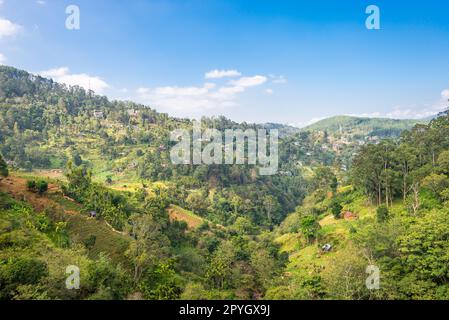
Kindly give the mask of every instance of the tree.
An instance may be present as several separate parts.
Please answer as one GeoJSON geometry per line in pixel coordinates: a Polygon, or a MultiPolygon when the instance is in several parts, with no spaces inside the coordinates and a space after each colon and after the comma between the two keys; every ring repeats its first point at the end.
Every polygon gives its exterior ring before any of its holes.
{"type": "Polygon", "coordinates": [[[315,169],[313,179],[312,177],[311,186],[312,190],[320,190],[323,192],[332,191],[335,195],[335,193],[337,189],[338,183],[337,179],[335,175],[332,171],[331,168],[322,166],[315,169]]]}
{"type": "Polygon", "coordinates": [[[125,254],[126,256],[130,258],[134,268],[134,274],[133,278],[135,283],[138,283],[145,272],[150,270],[150,269],[163,261],[167,256],[170,243],[167,237],[161,231],[162,227],[155,220],[152,216],[145,214],[136,214],[130,217],[129,234],[134,238],[125,254]]]}
{"type": "Polygon", "coordinates": [[[361,149],[357,155],[353,160],[353,168],[351,174],[354,185],[357,188],[364,191],[367,195],[376,200],[379,206],[382,201],[382,181],[383,161],[380,148],[376,145],[369,144],[361,148],[361,149]]]}
{"type": "Polygon", "coordinates": [[[263,205],[265,209],[267,217],[267,221],[270,223],[272,222],[273,214],[274,213],[279,209],[278,203],[274,197],[270,195],[263,199],[263,205]]]}
{"type": "Polygon", "coordinates": [[[422,186],[431,190],[437,197],[441,197],[441,195],[442,191],[449,187],[449,179],[446,175],[442,174],[439,174],[433,173],[428,176],[422,181],[422,186]]]}
{"type": "Polygon", "coordinates": [[[204,215],[207,211],[208,205],[208,201],[201,192],[192,192],[187,196],[186,201],[187,204],[192,211],[199,214],[204,215]]]}
{"type": "Polygon", "coordinates": [[[438,165],[441,171],[446,174],[449,174],[449,150],[448,150],[441,152],[438,158],[438,165]]]}
{"type": "Polygon", "coordinates": [[[9,173],[8,169],[7,164],[1,155],[0,153],[0,176],[4,177],[8,177],[9,173]]]}
{"type": "Polygon", "coordinates": [[[341,217],[341,213],[343,208],[337,199],[334,198],[331,203],[330,208],[335,219],[340,219],[341,217]]]}
{"type": "MultiPolygon", "coordinates": [[[[398,241],[402,270],[403,277],[408,278],[415,279],[414,282],[420,282],[421,297],[427,299],[449,299],[449,292],[443,288],[447,285],[447,280],[449,276],[449,258],[447,253],[449,252],[449,216],[446,210],[432,210],[419,219],[408,229],[406,234],[399,238],[398,241]]],[[[409,287],[407,287],[402,290],[410,292],[408,297],[420,298],[418,296],[414,296],[409,287]]]]}
{"type": "Polygon", "coordinates": [[[211,283],[215,288],[222,289],[228,288],[231,285],[232,265],[235,259],[235,252],[234,247],[230,241],[226,241],[221,243],[217,250],[215,251],[213,256],[211,260],[206,273],[206,277],[211,283]]]}
{"type": "Polygon", "coordinates": [[[388,208],[384,205],[382,205],[377,208],[376,213],[377,221],[380,223],[382,223],[389,219],[389,212],[388,208]]]}
{"type": "Polygon", "coordinates": [[[47,264],[39,260],[30,258],[20,257],[16,258],[11,258],[0,264],[0,299],[10,299],[15,290],[16,290],[18,286],[32,284],[36,284],[44,277],[48,275],[48,269],[47,264]]]}
{"type": "Polygon", "coordinates": [[[300,230],[301,232],[309,243],[315,239],[320,226],[315,216],[311,215],[307,215],[303,217],[302,217],[300,221],[300,230]]]}
{"type": "Polygon", "coordinates": [[[77,152],[76,154],[74,154],[72,158],[73,162],[73,163],[75,166],[79,166],[82,165],[83,161],[81,157],[77,152]]]}

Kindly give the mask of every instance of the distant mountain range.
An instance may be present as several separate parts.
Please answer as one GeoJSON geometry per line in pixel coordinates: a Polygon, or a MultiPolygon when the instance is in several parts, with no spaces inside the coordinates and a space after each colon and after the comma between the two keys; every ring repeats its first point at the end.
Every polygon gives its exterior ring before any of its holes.
{"type": "Polygon", "coordinates": [[[424,124],[429,122],[432,119],[423,119],[419,120],[405,119],[373,118],[366,118],[350,116],[335,116],[319,121],[300,130],[305,131],[326,131],[327,133],[332,135],[337,134],[345,134],[365,136],[392,137],[399,136],[402,131],[411,129],[415,125],[420,123],[424,124]]]}

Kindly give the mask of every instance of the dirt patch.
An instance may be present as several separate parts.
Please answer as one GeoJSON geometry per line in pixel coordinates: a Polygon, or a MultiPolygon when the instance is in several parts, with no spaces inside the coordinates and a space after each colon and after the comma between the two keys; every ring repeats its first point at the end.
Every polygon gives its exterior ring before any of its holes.
{"type": "Polygon", "coordinates": [[[333,216],[331,215],[329,215],[325,217],[320,221],[319,222],[320,226],[322,227],[324,226],[336,224],[337,222],[333,216]]]}
{"type": "Polygon", "coordinates": [[[179,208],[172,206],[167,210],[170,220],[173,221],[183,221],[187,223],[189,229],[194,229],[198,227],[203,223],[203,219],[199,217],[194,216],[194,215],[187,212],[186,212],[180,208],[179,208]]]}
{"type": "MultiPolygon", "coordinates": [[[[10,177],[0,180],[0,190],[9,194],[15,199],[21,201],[25,201],[31,204],[36,212],[41,212],[48,208],[62,208],[59,204],[45,196],[41,196],[35,193],[28,191],[26,185],[27,179],[14,176],[8,176],[10,177]]],[[[58,186],[53,184],[49,184],[47,193],[48,195],[60,193],[60,190],[58,186]]]]}

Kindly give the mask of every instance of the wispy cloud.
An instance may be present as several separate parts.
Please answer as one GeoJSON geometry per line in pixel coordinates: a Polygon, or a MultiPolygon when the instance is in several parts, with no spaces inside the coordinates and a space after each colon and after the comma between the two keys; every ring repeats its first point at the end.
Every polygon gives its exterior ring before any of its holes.
{"type": "Polygon", "coordinates": [[[179,87],[169,87],[171,86],[162,87],[148,88],[142,87],[137,90],[138,100],[142,102],[153,106],[175,111],[186,112],[196,112],[211,109],[223,108],[235,105],[235,95],[241,91],[234,88],[221,88],[217,89],[215,85],[205,83],[203,86],[179,87]]]}
{"type": "Polygon", "coordinates": [[[283,84],[288,83],[288,81],[284,75],[270,75],[271,82],[275,84],[283,84]]]}
{"type": "Polygon", "coordinates": [[[0,53],[0,64],[4,64],[6,61],[6,56],[5,58],[4,54],[0,53]]]}
{"type": "Polygon", "coordinates": [[[267,77],[259,75],[255,75],[257,76],[249,77],[243,77],[237,80],[232,80],[228,83],[230,84],[239,87],[249,87],[258,86],[266,82],[267,81],[267,77]]]}
{"type": "Polygon", "coordinates": [[[12,37],[17,35],[22,29],[22,28],[23,27],[18,24],[14,23],[7,19],[1,18],[0,19],[0,39],[8,37],[12,37]]]}
{"type": "Polygon", "coordinates": [[[385,113],[375,112],[371,113],[353,114],[349,114],[347,115],[361,117],[380,118],[403,119],[422,119],[430,117],[435,115],[449,108],[449,89],[446,89],[441,92],[439,99],[433,103],[426,106],[418,107],[414,106],[406,107],[400,106],[396,106],[390,111],[385,113]]]}
{"type": "MultiPolygon", "coordinates": [[[[146,104],[172,111],[176,111],[181,114],[186,115],[207,110],[225,108],[239,105],[238,97],[249,88],[257,86],[266,82],[267,78],[263,76],[257,75],[253,77],[242,77],[236,80],[231,80],[225,85],[219,86],[215,83],[208,82],[200,86],[193,86],[181,87],[175,86],[153,87],[142,87],[137,90],[137,100],[146,104]]],[[[205,77],[209,79],[217,79],[230,76],[240,74],[233,71],[215,71],[207,72],[205,77]]]]}
{"type": "Polygon", "coordinates": [[[106,89],[111,87],[104,80],[97,76],[92,76],[84,73],[78,74],[71,74],[68,67],[60,67],[62,68],[57,68],[39,72],[38,74],[44,77],[50,78],[57,82],[63,83],[70,86],[74,86],[77,85],[82,87],[87,90],[92,90],[99,94],[103,94],[106,89]]]}
{"type": "Polygon", "coordinates": [[[205,73],[205,79],[218,79],[228,77],[237,77],[241,76],[241,73],[239,71],[235,70],[221,70],[215,69],[205,73]]]}
{"type": "Polygon", "coordinates": [[[441,95],[442,99],[447,100],[445,101],[449,100],[449,89],[446,89],[442,91],[441,95]]]}

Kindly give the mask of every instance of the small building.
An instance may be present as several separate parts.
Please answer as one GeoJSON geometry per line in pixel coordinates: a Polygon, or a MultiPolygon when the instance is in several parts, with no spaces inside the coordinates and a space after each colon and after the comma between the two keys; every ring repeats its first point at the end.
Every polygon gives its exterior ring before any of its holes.
{"type": "Polygon", "coordinates": [[[355,213],[349,211],[345,211],[347,212],[344,212],[343,216],[345,220],[353,220],[358,219],[357,213],[356,215],[355,213]]]}
{"type": "Polygon", "coordinates": [[[133,117],[137,117],[139,115],[139,111],[135,109],[128,109],[127,112],[129,116],[133,117]]]}
{"type": "Polygon", "coordinates": [[[103,112],[98,110],[94,111],[94,117],[98,119],[102,119],[104,116],[103,112]]]}
{"type": "Polygon", "coordinates": [[[7,160],[6,163],[8,166],[15,167],[16,163],[15,162],[11,160],[7,160]]]}
{"type": "Polygon", "coordinates": [[[89,216],[92,218],[97,218],[97,212],[95,211],[90,211],[89,216]]]}
{"type": "Polygon", "coordinates": [[[332,248],[332,245],[328,243],[322,246],[322,251],[326,252],[330,252],[332,248]]]}

